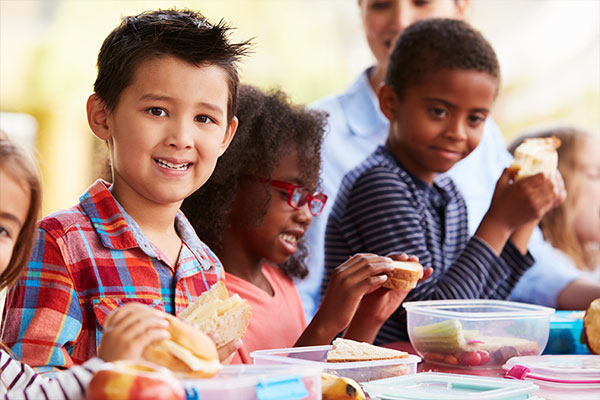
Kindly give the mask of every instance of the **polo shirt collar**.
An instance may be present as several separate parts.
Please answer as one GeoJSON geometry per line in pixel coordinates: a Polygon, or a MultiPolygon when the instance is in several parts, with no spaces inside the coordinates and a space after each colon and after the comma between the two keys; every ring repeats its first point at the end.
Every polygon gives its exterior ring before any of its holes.
{"type": "Polygon", "coordinates": [[[350,130],[354,134],[360,136],[366,136],[387,130],[388,122],[379,107],[379,103],[376,95],[370,85],[368,78],[369,69],[365,70],[340,98],[340,103],[350,130]]]}

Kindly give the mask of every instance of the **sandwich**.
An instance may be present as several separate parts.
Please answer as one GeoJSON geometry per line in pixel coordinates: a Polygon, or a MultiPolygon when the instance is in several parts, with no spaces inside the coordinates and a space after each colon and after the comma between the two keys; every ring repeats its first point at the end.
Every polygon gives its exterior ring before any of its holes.
{"type": "Polygon", "coordinates": [[[514,150],[514,160],[509,169],[517,170],[515,180],[519,180],[525,177],[537,174],[541,172],[548,176],[554,174],[557,168],[558,160],[558,155],[557,150],[561,144],[560,138],[552,137],[544,137],[540,138],[534,138],[526,139],[514,150]]]}
{"type": "Polygon", "coordinates": [[[169,314],[164,314],[170,324],[168,330],[171,338],[154,342],[149,345],[144,349],[143,356],[144,359],[167,368],[172,371],[182,375],[187,378],[209,378],[216,374],[220,368],[220,364],[216,346],[214,342],[205,334],[200,331],[190,324],[175,317],[169,314]]]}
{"type": "Polygon", "coordinates": [[[342,338],[336,338],[332,343],[332,349],[327,354],[327,362],[333,363],[342,362],[368,361],[381,360],[399,359],[408,357],[408,353],[396,350],[373,345],[365,342],[359,342],[342,338]]]}
{"type": "Polygon", "coordinates": [[[390,289],[408,291],[414,289],[419,279],[423,278],[423,269],[422,265],[416,262],[404,261],[393,261],[394,269],[387,273],[388,278],[382,286],[390,289]]]}
{"type": "Polygon", "coordinates": [[[221,347],[226,344],[238,338],[242,338],[246,331],[251,315],[251,309],[247,300],[242,299],[237,293],[230,297],[223,282],[219,281],[195,300],[195,302],[185,309],[179,316],[185,320],[195,325],[203,332],[207,334],[214,333],[218,335],[216,342],[217,347],[221,347]]]}

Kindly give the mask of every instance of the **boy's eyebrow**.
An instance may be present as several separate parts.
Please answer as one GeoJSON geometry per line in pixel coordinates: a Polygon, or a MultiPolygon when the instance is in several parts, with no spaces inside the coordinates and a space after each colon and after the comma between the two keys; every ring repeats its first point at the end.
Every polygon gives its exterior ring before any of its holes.
{"type": "MultiPolygon", "coordinates": [[[[445,105],[450,108],[454,108],[457,106],[456,105],[443,99],[439,98],[425,97],[424,99],[428,101],[439,102],[445,105]]],[[[476,108],[470,111],[489,113],[489,108],[476,108]]]]}
{"type": "MultiPolygon", "coordinates": [[[[162,101],[168,101],[172,100],[172,97],[164,95],[161,95],[150,93],[149,94],[145,94],[140,97],[139,101],[147,100],[162,101]]],[[[217,112],[224,114],[224,110],[220,107],[212,103],[199,101],[197,104],[210,109],[217,112]]]]}

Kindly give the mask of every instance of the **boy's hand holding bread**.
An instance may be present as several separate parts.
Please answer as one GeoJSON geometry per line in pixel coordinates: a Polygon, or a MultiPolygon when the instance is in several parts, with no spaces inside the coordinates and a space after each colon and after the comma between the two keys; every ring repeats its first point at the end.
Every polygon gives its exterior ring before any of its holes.
{"type": "Polygon", "coordinates": [[[529,139],[517,148],[515,152],[515,160],[510,168],[504,170],[496,185],[489,210],[475,234],[493,248],[496,254],[500,254],[509,237],[521,252],[525,254],[531,233],[542,217],[551,209],[562,203],[566,197],[566,193],[561,175],[556,168],[557,162],[556,148],[560,145],[560,141],[549,138],[529,139]]]}

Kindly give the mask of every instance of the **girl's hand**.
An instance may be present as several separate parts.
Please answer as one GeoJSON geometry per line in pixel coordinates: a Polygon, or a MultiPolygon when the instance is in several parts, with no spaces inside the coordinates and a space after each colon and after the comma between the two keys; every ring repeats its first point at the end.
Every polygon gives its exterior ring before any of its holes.
{"type": "Polygon", "coordinates": [[[166,339],[170,337],[168,330],[169,322],[165,317],[165,313],[140,303],[132,302],[124,305],[111,312],[104,324],[104,332],[98,350],[99,357],[108,362],[120,360],[131,360],[136,361],[142,359],[142,354],[146,346],[155,341],[166,339]]]}
{"type": "Polygon", "coordinates": [[[346,328],[352,319],[363,296],[372,293],[381,287],[387,279],[385,273],[393,270],[392,258],[369,254],[357,254],[349,258],[346,262],[334,269],[325,297],[318,312],[320,319],[327,321],[337,333],[346,328]]]}
{"type": "MultiPolygon", "coordinates": [[[[237,351],[243,344],[242,340],[238,338],[233,340],[230,342],[225,344],[217,349],[219,357],[220,362],[223,364],[230,364],[235,355],[237,351]]],[[[216,344],[220,337],[216,331],[212,332],[208,335],[216,344]]]]}
{"type": "MultiPolygon", "coordinates": [[[[369,294],[366,294],[361,300],[354,316],[348,327],[344,337],[359,341],[372,342],[383,324],[398,309],[410,291],[393,290],[382,287],[369,294]]],[[[404,253],[397,255],[389,255],[390,258],[399,261],[411,261],[418,262],[417,256],[409,256],[404,253]]],[[[418,281],[420,282],[430,277],[433,271],[433,268],[428,268],[423,271],[423,277],[418,281]]]]}

